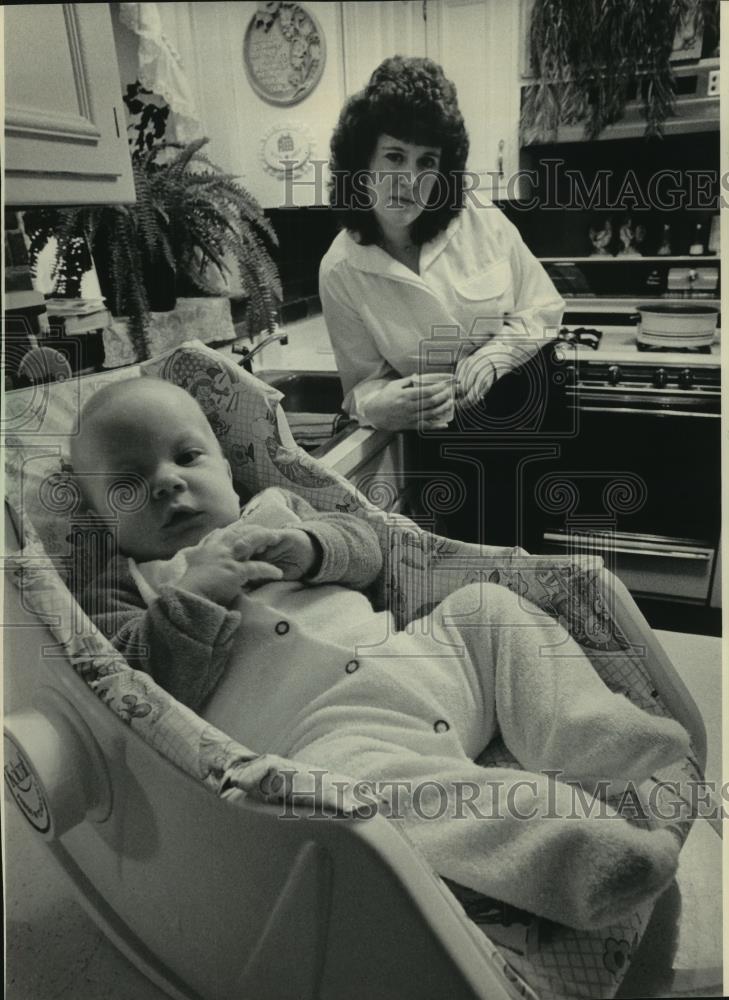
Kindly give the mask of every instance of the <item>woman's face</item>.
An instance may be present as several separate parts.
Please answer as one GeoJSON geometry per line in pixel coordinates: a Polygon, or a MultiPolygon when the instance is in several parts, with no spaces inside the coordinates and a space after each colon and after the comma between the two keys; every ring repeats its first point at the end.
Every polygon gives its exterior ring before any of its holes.
{"type": "Polygon", "coordinates": [[[437,182],[436,173],[440,167],[441,147],[418,145],[398,139],[383,133],[378,139],[369,164],[373,176],[369,186],[374,197],[373,211],[384,232],[409,227],[424,209],[437,182]]]}

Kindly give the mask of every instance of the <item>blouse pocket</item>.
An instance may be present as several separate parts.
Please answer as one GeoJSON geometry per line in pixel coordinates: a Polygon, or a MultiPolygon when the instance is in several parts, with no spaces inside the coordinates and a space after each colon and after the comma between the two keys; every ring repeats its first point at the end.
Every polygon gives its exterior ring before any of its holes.
{"type": "Polygon", "coordinates": [[[514,310],[514,297],[513,282],[510,264],[506,258],[497,261],[475,274],[465,279],[454,281],[456,311],[466,336],[477,341],[489,340],[502,329],[504,317],[514,310]]]}
{"type": "Polygon", "coordinates": [[[510,265],[506,258],[493,263],[484,270],[477,273],[471,277],[455,283],[455,290],[460,297],[471,302],[479,301],[490,304],[495,301],[509,298],[513,305],[512,287],[512,279],[510,265]]]}

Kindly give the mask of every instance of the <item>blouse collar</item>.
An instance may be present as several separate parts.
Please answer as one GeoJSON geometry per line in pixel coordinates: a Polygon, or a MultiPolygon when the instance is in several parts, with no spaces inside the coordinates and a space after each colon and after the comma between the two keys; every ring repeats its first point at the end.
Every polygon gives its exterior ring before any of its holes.
{"type": "MultiPolygon", "coordinates": [[[[417,280],[418,276],[392,257],[380,246],[373,244],[361,245],[352,234],[345,230],[348,243],[346,255],[349,264],[362,271],[401,278],[406,271],[411,280],[417,280]]],[[[432,240],[422,245],[419,264],[421,273],[431,266],[461,226],[463,209],[452,219],[447,227],[432,240]]]]}

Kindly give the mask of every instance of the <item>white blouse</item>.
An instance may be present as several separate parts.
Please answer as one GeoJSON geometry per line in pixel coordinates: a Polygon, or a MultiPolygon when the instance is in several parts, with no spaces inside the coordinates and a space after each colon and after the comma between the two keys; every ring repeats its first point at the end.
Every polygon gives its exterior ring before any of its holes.
{"type": "Polygon", "coordinates": [[[470,201],[442,233],[421,248],[419,276],[375,245],[361,246],[345,230],[336,237],[320,265],[319,286],[323,311],[345,393],[344,409],[367,425],[367,402],[391,379],[426,371],[454,371],[463,385],[473,381],[473,369],[490,371],[488,385],[480,374],[477,388],[482,392],[500,376],[524,363],[547,340],[555,338],[565,305],[540,263],[529,251],[516,228],[492,202],[474,204],[470,201]]]}

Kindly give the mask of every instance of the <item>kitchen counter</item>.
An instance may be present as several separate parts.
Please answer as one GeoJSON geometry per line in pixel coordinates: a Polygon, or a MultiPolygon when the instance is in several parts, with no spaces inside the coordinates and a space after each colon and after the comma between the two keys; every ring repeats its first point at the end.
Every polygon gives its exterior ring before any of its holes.
{"type": "Polygon", "coordinates": [[[643,306],[655,306],[678,305],[682,307],[688,307],[692,305],[721,309],[721,298],[689,298],[658,296],[642,296],[626,297],[622,295],[592,296],[560,292],[565,302],[565,313],[576,312],[581,314],[586,312],[634,314],[643,306]]]}
{"type": "MultiPolygon", "coordinates": [[[[252,363],[254,372],[269,369],[304,371],[336,371],[337,367],[324,319],[322,314],[279,327],[290,339],[287,345],[276,343],[268,345],[255,355],[252,363]]],[[[596,316],[596,324],[604,331],[600,347],[596,351],[587,346],[577,345],[569,351],[576,350],[578,359],[624,362],[640,360],[670,365],[721,365],[721,334],[718,329],[710,354],[675,352],[638,352],[636,345],[636,327],[630,324],[604,327],[596,316]]],[[[566,322],[569,329],[587,325],[566,322]]]]}
{"type": "Polygon", "coordinates": [[[254,373],[266,369],[305,371],[336,371],[337,367],[323,315],[319,314],[308,318],[279,326],[277,332],[286,332],[289,344],[283,345],[279,342],[269,344],[254,356],[252,363],[254,373]]]}

